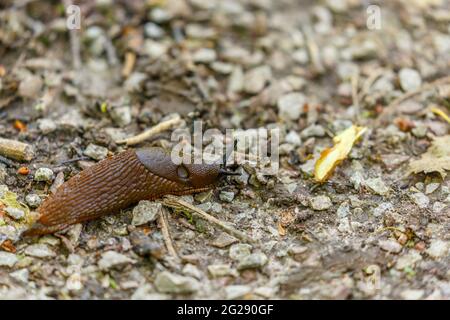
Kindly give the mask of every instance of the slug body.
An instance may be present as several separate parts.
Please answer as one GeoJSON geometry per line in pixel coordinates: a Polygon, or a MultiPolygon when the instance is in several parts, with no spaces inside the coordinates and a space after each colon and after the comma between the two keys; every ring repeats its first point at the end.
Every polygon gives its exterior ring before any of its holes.
{"type": "Polygon", "coordinates": [[[40,218],[23,234],[29,236],[46,234],[61,230],[72,224],[94,219],[112,213],[118,212],[141,200],[152,200],[168,194],[181,195],[207,190],[212,184],[218,180],[221,170],[219,164],[183,164],[177,165],[173,163],[168,153],[159,148],[146,148],[135,150],[128,150],[100,162],[82,171],[60,186],[55,193],[47,198],[39,208],[40,218]]]}

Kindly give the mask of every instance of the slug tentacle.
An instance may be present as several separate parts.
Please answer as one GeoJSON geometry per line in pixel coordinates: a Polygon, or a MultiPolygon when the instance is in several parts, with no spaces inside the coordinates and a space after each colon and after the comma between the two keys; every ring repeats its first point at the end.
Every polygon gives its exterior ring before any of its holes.
{"type": "Polygon", "coordinates": [[[220,169],[219,165],[194,164],[190,165],[175,165],[171,160],[169,155],[159,148],[148,148],[136,150],[128,150],[100,162],[82,171],[60,186],[55,193],[47,198],[39,208],[40,218],[23,234],[28,236],[52,233],[63,229],[72,224],[94,219],[111,213],[115,213],[143,199],[155,199],[168,194],[182,195],[206,190],[217,180],[220,174],[220,169]]]}

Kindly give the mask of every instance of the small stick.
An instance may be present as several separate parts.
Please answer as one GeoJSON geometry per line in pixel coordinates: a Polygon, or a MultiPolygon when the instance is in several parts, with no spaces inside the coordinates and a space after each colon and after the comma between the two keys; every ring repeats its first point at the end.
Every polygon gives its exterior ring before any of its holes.
{"type": "Polygon", "coordinates": [[[167,219],[166,214],[166,210],[164,207],[159,217],[159,222],[164,240],[166,246],[170,255],[174,257],[177,261],[180,261],[180,258],[176,251],[171,238],[167,219]]]}
{"type": "Polygon", "coordinates": [[[256,241],[252,238],[248,236],[244,233],[240,231],[235,229],[216,218],[210,215],[204,211],[174,196],[169,195],[164,198],[163,203],[165,205],[177,209],[183,209],[187,210],[193,214],[213,224],[221,229],[227,233],[237,238],[242,241],[250,243],[255,243],[256,241]]]}
{"type": "Polygon", "coordinates": [[[173,118],[160,123],[153,127],[135,136],[125,139],[117,141],[118,144],[121,144],[125,143],[129,146],[138,144],[148,139],[157,134],[174,127],[179,125],[182,123],[182,119],[177,115],[177,116],[173,118]]]}
{"type": "Polygon", "coordinates": [[[9,158],[20,161],[30,161],[34,155],[34,151],[32,146],[28,144],[14,140],[0,138],[0,155],[9,158]]]}
{"type": "Polygon", "coordinates": [[[315,70],[318,74],[323,74],[325,71],[325,69],[320,58],[319,48],[317,44],[314,39],[314,35],[311,26],[308,24],[304,24],[302,28],[302,32],[304,36],[306,41],[306,45],[310,58],[315,70]]]}

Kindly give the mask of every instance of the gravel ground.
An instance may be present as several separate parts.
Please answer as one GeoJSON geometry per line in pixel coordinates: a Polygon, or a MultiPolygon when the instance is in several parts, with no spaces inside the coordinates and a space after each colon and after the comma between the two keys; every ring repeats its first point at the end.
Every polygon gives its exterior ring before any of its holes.
{"type": "MultiPolygon", "coordinates": [[[[0,137],[30,144],[35,149],[31,161],[20,161],[0,156],[0,298],[46,299],[376,299],[450,299],[450,264],[450,183],[445,170],[450,170],[449,125],[443,115],[450,112],[450,8],[447,0],[373,1],[381,10],[379,26],[369,24],[374,8],[356,0],[323,1],[263,0],[203,1],[199,0],[101,1],[75,1],[81,8],[81,31],[67,32],[63,5],[57,1],[3,1],[0,5],[0,137]],[[182,198],[257,240],[251,245],[235,239],[208,222],[167,208],[169,229],[179,260],[167,251],[158,218],[163,208],[160,202],[140,202],[136,207],[69,229],[66,233],[21,240],[19,233],[34,215],[39,204],[60,183],[103,158],[127,149],[119,140],[139,133],[177,114],[183,120],[181,126],[192,130],[193,120],[202,120],[204,128],[233,129],[280,128],[280,169],[276,175],[265,175],[263,168],[246,166],[235,168],[242,175],[228,178],[210,192],[182,198]],[[333,136],[355,123],[368,129],[327,182],[319,184],[313,178],[314,163],[324,149],[333,145],[333,136]],[[411,173],[412,164],[426,152],[429,156],[411,173]]],[[[137,146],[173,146],[168,130],[137,146]]]]}

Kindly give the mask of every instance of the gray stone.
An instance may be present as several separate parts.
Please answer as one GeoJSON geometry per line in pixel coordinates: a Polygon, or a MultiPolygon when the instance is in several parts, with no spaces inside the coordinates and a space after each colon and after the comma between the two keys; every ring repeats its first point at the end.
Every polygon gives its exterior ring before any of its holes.
{"type": "Polygon", "coordinates": [[[252,246],[248,244],[246,244],[238,243],[231,246],[229,250],[229,255],[231,259],[238,261],[251,254],[252,246]]]}
{"type": "Polygon", "coordinates": [[[332,205],[331,199],[327,196],[323,195],[319,195],[310,199],[310,204],[312,209],[318,211],[325,210],[329,209],[332,205]]]}
{"type": "Polygon", "coordinates": [[[441,183],[429,183],[428,185],[427,183],[425,190],[425,194],[430,194],[437,190],[439,188],[440,184],[441,183]]]}
{"type": "Polygon", "coordinates": [[[162,37],[165,35],[165,31],[160,26],[156,24],[151,22],[147,22],[144,26],[144,32],[147,37],[157,39],[162,37]]]}
{"type": "Polygon", "coordinates": [[[25,213],[23,210],[16,208],[10,207],[8,207],[4,209],[8,215],[16,220],[22,219],[25,215],[25,213]]]}
{"type": "Polygon", "coordinates": [[[210,63],[216,60],[217,59],[217,55],[215,51],[215,50],[207,48],[201,48],[194,52],[192,58],[194,62],[199,63],[210,63]]]}
{"type": "Polygon", "coordinates": [[[248,181],[250,176],[243,167],[240,167],[235,171],[240,174],[236,176],[231,177],[233,178],[231,179],[239,185],[244,186],[248,184],[248,181]]]}
{"type": "Polygon", "coordinates": [[[411,198],[419,208],[424,208],[428,207],[430,200],[424,193],[420,192],[416,192],[410,196],[411,198]]]}
{"type": "Polygon", "coordinates": [[[129,125],[132,121],[131,110],[130,106],[115,106],[117,107],[112,107],[110,111],[110,115],[115,124],[116,124],[121,127],[129,125]]]}
{"type": "Polygon", "coordinates": [[[191,277],[182,276],[177,274],[171,273],[167,271],[163,271],[158,274],[155,279],[154,284],[158,291],[165,293],[190,293],[198,291],[199,287],[199,282],[195,279],[191,277]]]}
{"type": "Polygon", "coordinates": [[[234,198],[235,194],[233,192],[225,191],[221,191],[219,195],[220,200],[227,202],[232,202],[234,198]]]}
{"type": "Polygon", "coordinates": [[[303,106],[305,104],[306,100],[305,96],[301,93],[297,92],[292,92],[294,93],[289,93],[284,95],[279,98],[277,104],[279,116],[281,119],[290,120],[297,120],[300,116],[302,112],[303,106]]]}
{"type": "Polygon", "coordinates": [[[386,212],[394,209],[393,205],[389,202],[382,202],[372,211],[374,212],[372,212],[375,217],[379,217],[385,215],[386,212]]]}
{"type": "Polygon", "coordinates": [[[442,212],[443,209],[447,207],[444,203],[436,201],[433,205],[432,207],[432,211],[436,213],[442,212]]]}
{"type": "Polygon", "coordinates": [[[97,161],[102,160],[106,158],[108,153],[108,149],[104,147],[96,145],[91,143],[87,147],[84,151],[83,154],[97,161]]]}
{"type": "Polygon", "coordinates": [[[403,270],[407,267],[414,267],[414,265],[422,259],[421,254],[416,251],[412,251],[400,257],[397,261],[396,266],[395,266],[397,270],[403,270]]]}
{"type": "Polygon", "coordinates": [[[38,207],[41,203],[42,201],[40,197],[36,194],[28,194],[25,198],[25,200],[30,207],[34,208],[38,207]]]}
{"type": "Polygon", "coordinates": [[[160,42],[155,41],[148,39],[144,41],[144,45],[143,52],[147,55],[153,60],[158,58],[165,54],[168,50],[169,49],[167,44],[160,42]]]}
{"type": "Polygon", "coordinates": [[[247,269],[260,268],[264,266],[268,261],[268,260],[267,256],[263,253],[254,253],[241,258],[237,266],[238,270],[243,270],[247,269]]]}
{"type": "Polygon", "coordinates": [[[383,195],[384,195],[388,194],[389,190],[389,187],[387,186],[386,185],[382,179],[378,177],[379,178],[371,178],[364,181],[364,185],[370,189],[370,190],[376,194],[383,195]]]}
{"type": "Polygon", "coordinates": [[[228,94],[235,93],[242,91],[244,87],[244,74],[241,67],[237,66],[236,68],[235,66],[229,78],[227,90],[228,94]]]}
{"type": "Polygon", "coordinates": [[[122,254],[118,253],[114,251],[105,251],[98,262],[99,269],[106,270],[116,267],[118,267],[129,264],[134,264],[136,261],[122,254]]]}
{"type": "Polygon", "coordinates": [[[408,68],[404,68],[399,71],[399,78],[400,84],[403,90],[406,91],[412,91],[416,90],[421,86],[422,82],[422,80],[420,74],[416,70],[408,68]]]}
{"type": "Polygon", "coordinates": [[[412,289],[406,289],[400,293],[401,298],[407,300],[418,300],[422,298],[424,294],[424,290],[412,289]]]}
{"type": "Polygon", "coordinates": [[[45,118],[38,120],[38,128],[44,135],[53,132],[57,129],[57,125],[56,124],[53,120],[45,118]]]}
{"type": "MultiPolygon", "coordinates": [[[[203,275],[203,274],[195,265],[187,263],[183,268],[182,273],[187,276],[193,277],[197,279],[201,279],[203,275]]],[[[195,237],[195,234],[194,235],[195,237]]]]}
{"type": "Polygon", "coordinates": [[[143,200],[138,203],[138,205],[133,208],[133,212],[132,225],[139,226],[154,221],[158,218],[161,213],[162,207],[161,203],[157,202],[153,202],[145,200],[143,200]]]}
{"type": "Polygon", "coordinates": [[[6,239],[11,239],[9,240],[15,241],[18,239],[19,235],[18,231],[13,226],[9,225],[4,225],[6,226],[0,226],[0,241],[2,241],[6,239]]]}
{"type": "Polygon", "coordinates": [[[428,249],[426,251],[427,254],[436,259],[445,257],[448,255],[449,247],[449,243],[445,241],[441,240],[432,240],[430,245],[428,249]]]}
{"type": "Polygon", "coordinates": [[[255,94],[260,92],[270,80],[272,76],[271,67],[263,65],[252,69],[246,72],[244,76],[244,91],[251,94],[255,94]]]}
{"type": "Polygon", "coordinates": [[[38,98],[39,96],[44,83],[41,77],[36,75],[29,75],[22,80],[19,85],[18,92],[21,97],[33,99],[38,98]]]}
{"type": "Polygon", "coordinates": [[[320,125],[311,125],[303,130],[301,133],[301,137],[304,138],[313,137],[321,137],[325,136],[325,129],[320,125]]]}
{"type": "Polygon", "coordinates": [[[54,174],[52,170],[44,167],[42,168],[37,169],[34,175],[34,180],[40,182],[50,182],[53,180],[54,174]]]}
{"type": "Polygon", "coordinates": [[[251,287],[250,287],[246,285],[230,285],[226,287],[225,288],[226,299],[236,299],[241,298],[247,294],[249,294],[251,291],[251,287]]]}
{"type": "Polygon", "coordinates": [[[217,264],[215,265],[209,265],[208,267],[208,271],[211,275],[212,276],[216,278],[216,277],[233,276],[238,276],[238,274],[236,270],[230,267],[232,266],[225,264],[217,264]]]}
{"type": "Polygon", "coordinates": [[[56,253],[47,246],[48,245],[37,243],[39,244],[34,244],[27,247],[26,248],[24,252],[26,255],[39,258],[48,258],[55,257],[56,253]]]}
{"type": "Polygon", "coordinates": [[[11,273],[10,274],[11,277],[17,281],[23,284],[27,284],[28,282],[29,274],[29,270],[25,268],[21,269],[20,269],[11,273]]]}
{"type": "Polygon", "coordinates": [[[300,146],[301,144],[301,140],[300,136],[296,132],[292,130],[286,135],[285,140],[286,142],[291,144],[295,146],[300,146]]]}
{"type": "Polygon", "coordinates": [[[12,267],[17,263],[18,259],[16,255],[12,253],[1,251],[0,252],[0,267],[6,266],[7,267],[12,267]]]}
{"type": "Polygon", "coordinates": [[[403,248],[397,241],[391,239],[387,240],[383,240],[379,241],[379,247],[385,251],[393,253],[399,253],[402,249],[403,248]]]}
{"type": "Polygon", "coordinates": [[[198,24],[191,24],[193,23],[186,25],[185,31],[187,36],[191,38],[206,39],[212,38],[216,36],[216,32],[213,28],[209,28],[204,25],[198,24]]]}

